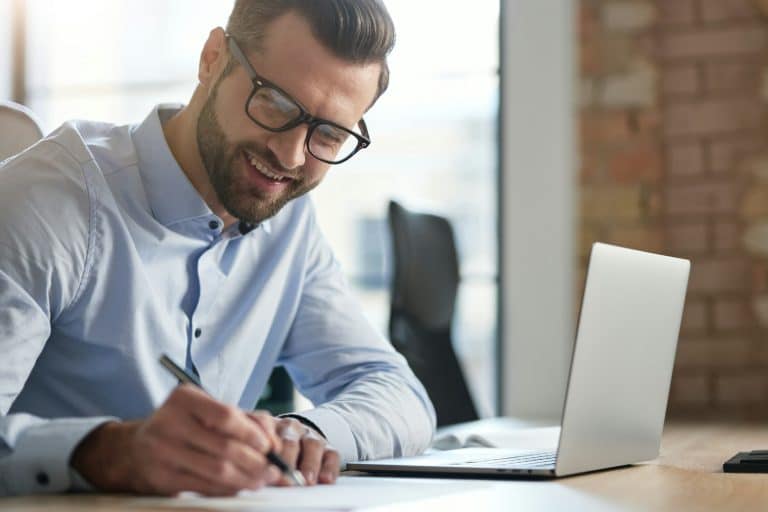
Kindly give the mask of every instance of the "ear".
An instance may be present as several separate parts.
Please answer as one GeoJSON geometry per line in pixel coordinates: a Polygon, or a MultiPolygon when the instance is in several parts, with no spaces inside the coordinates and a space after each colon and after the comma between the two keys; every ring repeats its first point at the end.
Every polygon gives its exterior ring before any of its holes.
{"type": "Polygon", "coordinates": [[[220,73],[224,68],[228,60],[228,53],[225,32],[220,26],[211,31],[202,51],[200,58],[198,74],[198,79],[201,85],[206,88],[212,87],[220,73]]]}

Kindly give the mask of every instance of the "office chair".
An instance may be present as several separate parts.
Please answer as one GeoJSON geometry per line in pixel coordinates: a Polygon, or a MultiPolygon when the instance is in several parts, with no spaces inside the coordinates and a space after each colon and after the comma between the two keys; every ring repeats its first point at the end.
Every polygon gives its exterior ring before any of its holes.
{"type": "Polygon", "coordinates": [[[35,115],[27,108],[22,105],[12,102],[0,101],[0,161],[1,161],[22,151],[36,142],[43,137],[43,132],[40,124],[35,115]]]}
{"type": "Polygon", "coordinates": [[[452,344],[451,327],[459,281],[459,266],[452,228],[446,218],[409,211],[395,201],[389,202],[388,216],[394,256],[389,331],[392,344],[406,359],[416,375],[424,385],[436,409],[438,427],[478,419],[478,415],[452,344]]]}

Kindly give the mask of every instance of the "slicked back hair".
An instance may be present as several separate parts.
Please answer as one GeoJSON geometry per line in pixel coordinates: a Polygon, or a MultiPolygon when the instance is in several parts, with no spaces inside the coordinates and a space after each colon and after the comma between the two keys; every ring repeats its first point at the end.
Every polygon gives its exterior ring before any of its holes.
{"type": "MultiPolygon", "coordinates": [[[[380,63],[381,69],[375,101],[387,89],[389,81],[389,71],[386,58],[395,44],[395,31],[393,22],[381,0],[236,0],[225,30],[240,44],[244,51],[263,50],[263,40],[267,27],[276,19],[289,12],[295,12],[308,22],[315,38],[333,54],[341,59],[358,64],[380,63]]],[[[227,65],[227,71],[234,67],[227,65]]]]}

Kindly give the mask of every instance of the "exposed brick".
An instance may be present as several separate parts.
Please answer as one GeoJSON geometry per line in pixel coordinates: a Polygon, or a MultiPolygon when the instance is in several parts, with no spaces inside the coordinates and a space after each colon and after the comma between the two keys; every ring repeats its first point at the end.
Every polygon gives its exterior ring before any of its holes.
{"type": "Polygon", "coordinates": [[[764,221],[759,222],[754,222],[748,225],[745,229],[743,237],[743,245],[747,252],[762,258],[768,258],[768,222],[764,221]]]}
{"type": "Polygon", "coordinates": [[[752,361],[752,357],[756,350],[752,341],[747,339],[690,339],[681,337],[678,345],[675,365],[675,369],[695,369],[699,370],[712,369],[730,369],[744,367],[752,361]]]}
{"type": "Polygon", "coordinates": [[[696,334],[700,334],[708,329],[709,310],[707,302],[703,300],[688,299],[686,302],[682,319],[681,328],[681,334],[685,335],[696,334]]]}
{"type": "Polygon", "coordinates": [[[597,222],[609,220],[619,222],[637,222],[641,220],[642,214],[642,190],[640,186],[593,185],[583,187],[580,194],[582,216],[586,222],[597,222]]]}
{"type": "Polygon", "coordinates": [[[682,224],[668,224],[666,230],[666,248],[671,254],[679,256],[688,257],[707,252],[709,249],[709,227],[707,223],[703,222],[694,222],[682,224]]]}
{"type": "Polygon", "coordinates": [[[626,113],[615,111],[613,112],[583,112],[580,118],[580,134],[583,144],[589,145],[612,144],[619,142],[625,142],[631,138],[631,131],[628,123],[626,113]]]}
{"type": "Polygon", "coordinates": [[[602,237],[603,230],[596,227],[582,224],[580,231],[579,244],[579,258],[589,259],[588,258],[594,243],[599,242],[605,242],[603,235],[602,237]]]}
{"type": "MultiPolygon", "coordinates": [[[[764,102],[768,102],[768,69],[764,68],[761,74],[760,93],[760,97],[764,102]]],[[[766,1],[768,5],[768,0],[766,0],[766,1]]]]}
{"type": "Polygon", "coordinates": [[[579,100],[580,108],[587,108],[593,105],[595,101],[596,92],[595,79],[585,78],[578,83],[579,100]]]}
{"type": "Polygon", "coordinates": [[[753,134],[742,134],[734,138],[724,139],[720,138],[712,141],[709,147],[709,167],[711,171],[717,173],[733,171],[735,167],[743,158],[756,153],[764,149],[766,145],[763,139],[757,133],[753,134]]]}
{"type": "Polygon", "coordinates": [[[605,107],[613,108],[648,107],[655,105],[656,101],[656,71],[648,62],[639,61],[632,64],[629,69],[620,74],[614,74],[604,78],[602,87],[599,93],[599,103],[605,107]]]}
{"type": "Polygon", "coordinates": [[[689,406],[693,405],[700,406],[708,405],[711,399],[710,384],[710,378],[705,374],[684,374],[680,375],[675,375],[672,381],[671,396],[671,401],[676,405],[689,406]]]}
{"type": "Polygon", "coordinates": [[[655,137],[662,123],[662,118],[660,110],[656,108],[652,108],[650,109],[643,109],[639,111],[633,110],[629,111],[628,116],[629,120],[629,124],[634,134],[638,136],[647,134],[651,134],[655,137]]]}
{"type": "Polygon", "coordinates": [[[623,226],[611,228],[607,230],[604,240],[608,243],[635,249],[653,252],[660,252],[664,250],[663,237],[663,232],[659,227],[651,226],[623,226]]]}
{"type": "Polygon", "coordinates": [[[750,186],[745,192],[740,208],[741,217],[747,221],[752,221],[761,219],[768,216],[768,185],[750,186]]]}
{"type": "Polygon", "coordinates": [[[657,144],[646,142],[642,142],[616,151],[608,160],[607,165],[608,174],[617,183],[622,184],[655,183],[659,181],[662,172],[661,157],[661,151],[657,144]]]}
{"type": "MultiPolygon", "coordinates": [[[[768,263],[761,261],[757,261],[752,264],[751,274],[752,292],[759,294],[764,294],[765,313],[765,317],[759,315],[757,316],[766,320],[765,324],[760,323],[765,327],[768,327],[768,263]]],[[[761,295],[754,298],[758,299],[761,295]]],[[[755,305],[759,302],[756,300],[755,305]]]]}
{"type": "Polygon", "coordinates": [[[761,15],[753,0],[700,0],[701,17],[703,21],[710,23],[714,23],[726,21],[759,19],[761,15]]]}
{"type": "Polygon", "coordinates": [[[710,135],[745,130],[755,130],[759,128],[762,117],[762,110],[756,107],[755,101],[751,99],[734,98],[729,99],[706,100],[691,102],[670,104],[667,108],[664,117],[664,131],[667,136],[694,135],[710,135]]]}
{"type": "Polygon", "coordinates": [[[704,214],[735,214],[738,207],[738,196],[734,184],[727,182],[706,182],[693,185],[679,186],[667,186],[666,191],[665,209],[668,216],[694,216],[704,214]]]}
{"type": "Polygon", "coordinates": [[[597,18],[597,9],[595,5],[588,2],[582,2],[579,7],[578,11],[579,15],[578,34],[582,42],[586,39],[591,39],[598,35],[600,27],[597,18]]]}
{"type": "Polygon", "coordinates": [[[745,23],[740,25],[726,28],[706,28],[682,31],[667,31],[661,35],[659,50],[661,56],[667,59],[706,58],[758,54],[765,51],[768,46],[768,33],[762,23],[745,23]]]}
{"type": "MultiPolygon", "coordinates": [[[[768,293],[765,293],[767,287],[763,286],[760,294],[756,295],[753,299],[752,307],[758,324],[763,328],[768,327],[768,293]]],[[[765,269],[763,266],[763,272],[765,275],[765,269]]]]}
{"type": "Polygon", "coordinates": [[[669,144],[666,148],[666,169],[670,177],[674,178],[700,175],[704,173],[704,151],[702,143],[697,141],[692,142],[669,144]]]}
{"type": "Polygon", "coordinates": [[[763,403],[768,391],[768,376],[760,372],[755,372],[746,374],[740,373],[738,374],[717,376],[715,382],[715,402],[719,404],[730,405],[750,405],[759,403],[763,403]]]}
{"type": "Polygon", "coordinates": [[[746,299],[718,298],[714,302],[714,326],[717,331],[724,331],[750,328],[755,324],[750,302],[746,299]]]}
{"type": "Polygon", "coordinates": [[[591,76],[596,74],[599,70],[598,47],[598,40],[593,38],[591,39],[582,40],[582,41],[579,47],[579,64],[581,76],[591,76]]]}
{"type": "Polygon", "coordinates": [[[742,171],[746,176],[751,177],[753,183],[759,186],[768,186],[768,154],[764,153],[756,154],[748,158],[744,158],[741,162],[740,167],[742,171]]]}
{"type": "Polygon", "coordinates": [[[634,32],[640,31],[649,28],[653,23],[655,18],[656,12],[655,6],[646,1],[628,0],[622,1],[614,1],[603,4],[601,11],[602,26],[609,31],[634,32]]]}
{"type": "Polygon", "coordinates": [[[596,43],[596,71],[602,75],[615,74],[626,72],[630,63],[637,52],[635,39],[627,35],[614,33],[609,33],[603,35],[596,43]]]}
{"type": "Polygon", "coordinates": [[[735,251],[741,248],[741,242],[742,234],[741,227],[737,222],[729,221],[719,221],[714,223],[713,230],[713,241],[714,249],[719,252],[726,252],[735,251]]]}
{"type": "Polygon", "coordinates": [[[683,64],[679,65],[666,67],[663,71],[662,82],[662,90],[665,95],[692,95],[698,93],[700,88],[699,72],[695,64],[683,64]]]}
{"type": "Polygon", "coordinates": [[[663,26],[667,26],[690,25],[694,23],[696,15],[695,4],[695,0],[661,0],[657,2],[658,15],[657,13],[658,23],[663,26]]]}
{"type": "Polygon", "coordinates": [[[689,292],[711,294],[725,292],[743,292],[749,290],[750,267],[745,260],[737,257],[710,259],[700,258],[693,261],[689,283],[689,292]]]}
{"type": "Polygon", "coordinates": [[[762,70],[759,63],[751,59],[738,59],[740,60],[717,61],[704,64],[704,71],[705,82],[707,91],[714,93],[719,93],[741,91],[758,91],[761,84],[762,74],[762,70]]]}

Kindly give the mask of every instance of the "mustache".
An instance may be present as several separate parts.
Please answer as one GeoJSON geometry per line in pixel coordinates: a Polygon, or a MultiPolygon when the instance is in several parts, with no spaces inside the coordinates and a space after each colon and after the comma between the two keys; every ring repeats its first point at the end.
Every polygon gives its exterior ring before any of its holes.
{"type": "Polygon", "coordinates": [[[292,170],[285,168],[280,162],[276,156],[271,150],[249,143],[240,143],[235,146],[235,155],[242,152],[246,151],[252,154],[256,155],[275,171],[287,175],[292,175],[297,174],[296,169],[292,170]]]}

